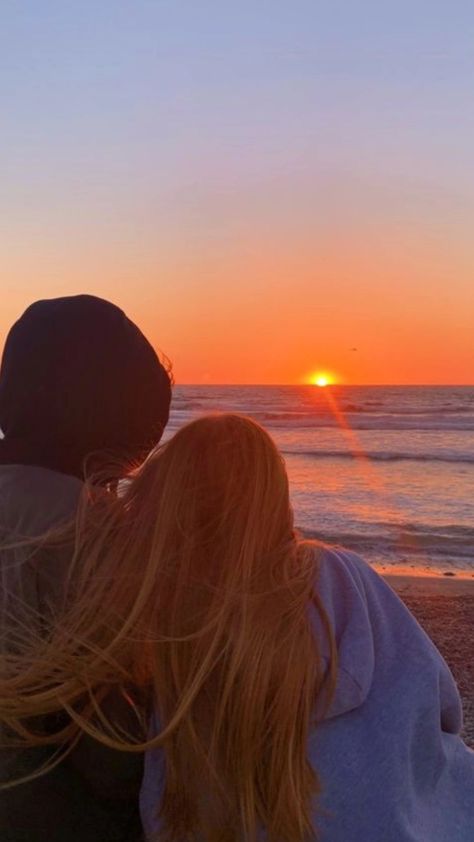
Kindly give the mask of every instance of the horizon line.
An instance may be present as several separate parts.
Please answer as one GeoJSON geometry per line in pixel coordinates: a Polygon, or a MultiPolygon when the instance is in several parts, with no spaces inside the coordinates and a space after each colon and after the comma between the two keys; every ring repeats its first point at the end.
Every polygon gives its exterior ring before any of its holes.
{"type": "Polygon", "coordinates": [[[474,388],[474,383],[418,383],[414,384],[400,383],[372,383],[368,384],[356,383],[329,383],[324,386],[320,386],[310,383],[258,383],[236,382],[219,383],[192,382],[174,382],[175,386],[211,387],[240,386],[260,388],[265,387],[295,387],[310,386],[316,389],[326,389],[334,387],[379,388],[401,387],[406,388],[453,388],[457,387],[466,388],[474,388]]]}

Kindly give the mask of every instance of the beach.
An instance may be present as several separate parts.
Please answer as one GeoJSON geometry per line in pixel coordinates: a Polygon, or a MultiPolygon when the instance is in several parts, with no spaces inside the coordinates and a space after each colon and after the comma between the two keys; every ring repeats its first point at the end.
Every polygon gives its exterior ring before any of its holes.
{"type": "Polygon", "coordinates": [[[447,662],[454,676],[462,698],[464,715],[463,739],[474,750],[474,579],[427,576],[415,576],[398,573],[384,575],[387,581],[399,595],[431,638],[447,662]]]}

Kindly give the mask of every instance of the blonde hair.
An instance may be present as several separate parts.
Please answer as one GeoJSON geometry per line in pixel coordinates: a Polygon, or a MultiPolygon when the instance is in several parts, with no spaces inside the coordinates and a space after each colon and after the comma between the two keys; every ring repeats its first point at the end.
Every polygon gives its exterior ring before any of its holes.
{"type": "Polygon", "coordinates": [[[229,414],[203,417],[183,427],[143,465],[121,497],[95,496],[87,501],[77,523],[76,547],[64,603],[41,640],[25,639],[23,650],[4,655],[0,680],[0,719],[27,743],[55,742],[71,747],[84,731],[111,747],[134,751],[162,746],[166,770],[163,798],[157,808],[163,828],[160,840],[256,840],[259,827],[265,827],[270,842],[302,842],[315,833],[311,816],[321,783],[307,759],[307,739],[315,721],[315,711],[329,705],[335,683],[336,657],[333,635],[315,588],[318,552],[313,543],[299,540],[294,532],[285,465],[268,433],[247,417],[229,414]],[[138,743],[107,718],[102,703],[109,688],[117,684],[151,687],[161,732],[138,743]],[[68,711],[70,723],[55,735],[38,734],[26,720],[60,710],[68,711]],[[311,617],[313,605],[319,614],[329,642],[330,664],[324,664],[311,617]]]}

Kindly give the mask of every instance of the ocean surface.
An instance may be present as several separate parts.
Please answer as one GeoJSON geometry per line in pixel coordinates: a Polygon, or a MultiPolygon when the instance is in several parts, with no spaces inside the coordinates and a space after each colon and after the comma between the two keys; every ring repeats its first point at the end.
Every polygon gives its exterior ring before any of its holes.
{"type": "Polygon", "coordinates": [[[250,416],[267,428],[284,455],[290,480],[291,498],[297,526],[306,534],[353,549],[371,562],[387,568],[398,565],[446,574],[474,573],[474,387],[447,387],[259,386],[177,386],[174,391],[169,435],[185,422],[208,412],[236,411],[250,416]]]}

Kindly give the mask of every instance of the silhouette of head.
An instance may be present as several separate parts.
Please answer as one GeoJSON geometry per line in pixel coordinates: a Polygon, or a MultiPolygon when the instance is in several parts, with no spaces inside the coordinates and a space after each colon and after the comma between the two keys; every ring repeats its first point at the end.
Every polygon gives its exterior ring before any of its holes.
{"type": "Polygon", "coordinates": [[[0,461],[36,465],[83,477],[85,460],[90,459],[95,470],[112,460],[126,471],[143,459],[160,439],[168,419],[171,396],[170,377],[147,339],[117,306],[94,296],[79,295],[34,302],[12,327],[6,340],[0,372],[0,427],[4,435],[0,450],[0,461]]]}

